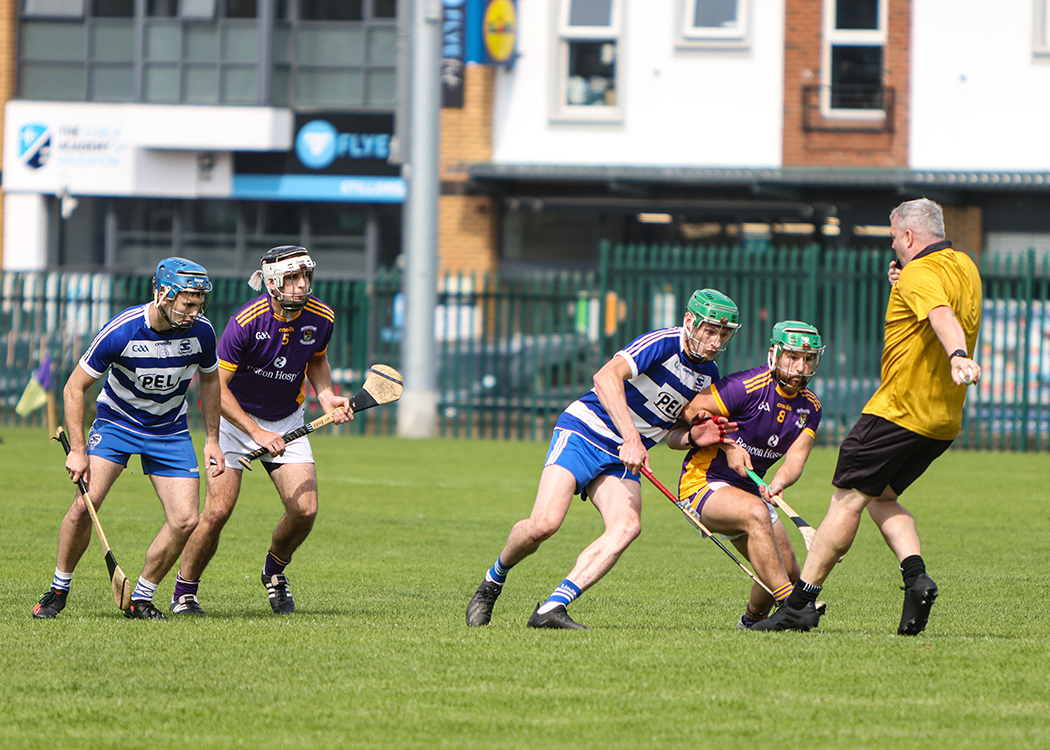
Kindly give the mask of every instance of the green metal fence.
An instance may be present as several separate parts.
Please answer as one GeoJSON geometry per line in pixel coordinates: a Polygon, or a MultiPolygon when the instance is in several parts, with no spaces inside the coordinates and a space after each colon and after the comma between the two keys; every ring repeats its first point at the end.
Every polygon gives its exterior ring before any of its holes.
{"type": "MultiPolygon", "coordinates": [[[[824,416],[817,442],[833,446],[841,440],[878,384],[890,251],[878,249],[825,250],[815,246],[787,249],[748,250],[737,247],[605,246],[597,273],[540,273],[526,279],[484,275],[448,275],[440,279],[434,327],[438,353],[439,433],[445,436],[544,440],[565,405],[591,387],[591,376],[617,349],[649,329],[680,324],[685,303],[695,288],[714,287],[734,298],[741,310],[742,328],[718,363],[724,373],[765,362],[770,330],[778,319],[801,319],[819,326],[829,348],[811,386],[823,402],[824,416]]],[[[958,446],[982,449],[1044,451],[1050,447],[1050,255],[1031,252],[1014,258],[988,258],[983,264],[985,306],[978,355],[986,377],[969,394],[958,446]]],[[[78,274],[0,274],[0,424],[43,424],[46,409],[21,419],[13,408],[45,351],[51,355],[56,394],[96,331],[117,312],[150,297],[150,278],[78,274]]],[[[399,368],[404,315],[400,272],[383,268],[373,283],[317,281],[315,293],[335,309],[338,324],[329,352],[336,388],[347,395],[357,390],[369,365],[379,361],[399,368]]],[[[209,317],[220,331],[232,312],[255,294],[241,281],[218,279],[209,302],[209,317]]],[[[337,432],[389,434],[395,430],[395,408],[368,411],[337,432]]]]}

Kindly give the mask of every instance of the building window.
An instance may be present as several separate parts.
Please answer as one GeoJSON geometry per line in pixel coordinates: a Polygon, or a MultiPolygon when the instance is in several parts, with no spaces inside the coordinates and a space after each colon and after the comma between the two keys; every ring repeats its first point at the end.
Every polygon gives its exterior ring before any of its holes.
{"type": "Polygon", "coordinates": [[[888,20],[888,0],[824,0],[824,14],[821,77],[822,90],[821,107],[823,116],[868,119],[885,117],[886,93],[883,82],[888,20]]]}
{"type": "Polygon", "coordinates": [[[18,97],[38,100],[255,105],[389,110],[394,105],[396,70],[396,4],[391,0],[280,0],[272,4],[249,0],[40,0],[25,0],[20,20],[18,97]],[[276,8],[273,20],[258,17],[262,7],[276,8]],[[260,50],[272,52],[268,60],[260,58],[260,50]]]}
{"type": "Polygon", "coordinates": [[[677,47],[686,49],[723,48],[737,48],[747,46],[747,20],[748,0],[680,0],[681,24],[677,47]]]}
{"type": "Polygon", "coordinates": [[[106,270],[117,273],[150,274],[160,259],[174,254],[202,263],[213,277],[247,277],[258,267],[259,259],[270,248],[281,245],[305,245],[318,265],[318,279],[366,278],[380,266],[393,266],[400,249],[401,206],[328,202],[320,203],[84,197],[69,219],[60,218],[60,199],[48,198],[54,226],[51,268],[70,270],[106,270]]]}
{"type": "Polygon", "coordinates": [[[562,0],[559,28],[559,51],[560,55],[557,114],[569,118],[606,120],[619,118],[618,58],[620,43],[620,0],[562,0]]]}

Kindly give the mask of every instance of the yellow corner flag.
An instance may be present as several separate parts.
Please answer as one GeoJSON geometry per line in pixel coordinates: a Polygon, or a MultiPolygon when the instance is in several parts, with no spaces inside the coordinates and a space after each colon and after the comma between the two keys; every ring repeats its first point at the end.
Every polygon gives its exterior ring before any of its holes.
{"type": "Polygon", "coordinates": [[[51,364],[49,354],[45,354],[39,368],[35,371],[15,408],[16,413],[24,418],[47,403],[51,386],[51,364]]]}

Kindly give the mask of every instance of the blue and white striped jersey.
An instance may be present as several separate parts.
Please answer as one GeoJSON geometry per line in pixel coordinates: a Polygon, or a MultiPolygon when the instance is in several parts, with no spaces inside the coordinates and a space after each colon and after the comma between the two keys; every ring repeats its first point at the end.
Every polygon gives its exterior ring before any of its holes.
{"type": "Polygon", "coordinates": [[[189,330],[154,331],[149,324],[148,311],[150,303],[126,309],[103,327],[78,363],[94,379],[101,378],[108,368],[109,374],[97,399],[97,417],[133,431],[153,435],[169,435],[187,431],[187,405],[185,396],[193,375],[199,370],[208,374],[218,368],[215,333],[210,321],[201,316],[189,330]]]}
{"type": "MultiPolygon", "coordinates": [[[[682,327],[654,330],[636,339],[618,353],[630,365],[632,377],[624,383],[626,400],[636,426],[647,450],[661,441],[675,424],[686,404],[702,389],[719,378],[716,363],[693,365],[685,355],[682,327]]],[[[623,441],[593,389],[568,406],[557,422],[557,426],[575,432],[612,455],[618,455],[618,447],[623,441]]]]}

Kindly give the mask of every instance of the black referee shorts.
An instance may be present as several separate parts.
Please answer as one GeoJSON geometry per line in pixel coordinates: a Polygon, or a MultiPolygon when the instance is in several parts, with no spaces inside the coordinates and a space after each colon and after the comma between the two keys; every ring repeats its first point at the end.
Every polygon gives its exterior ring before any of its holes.
{"type": "Polygon", "coordinates": [[[933,461],[946,451],[953,441],[937,440],[922,436],[877,416],[863,414],[842,443],[832,484],[839,489],[855,489],[874,498],[880,496],[888,485],[898,496],[925,471],[933,461]]]}

